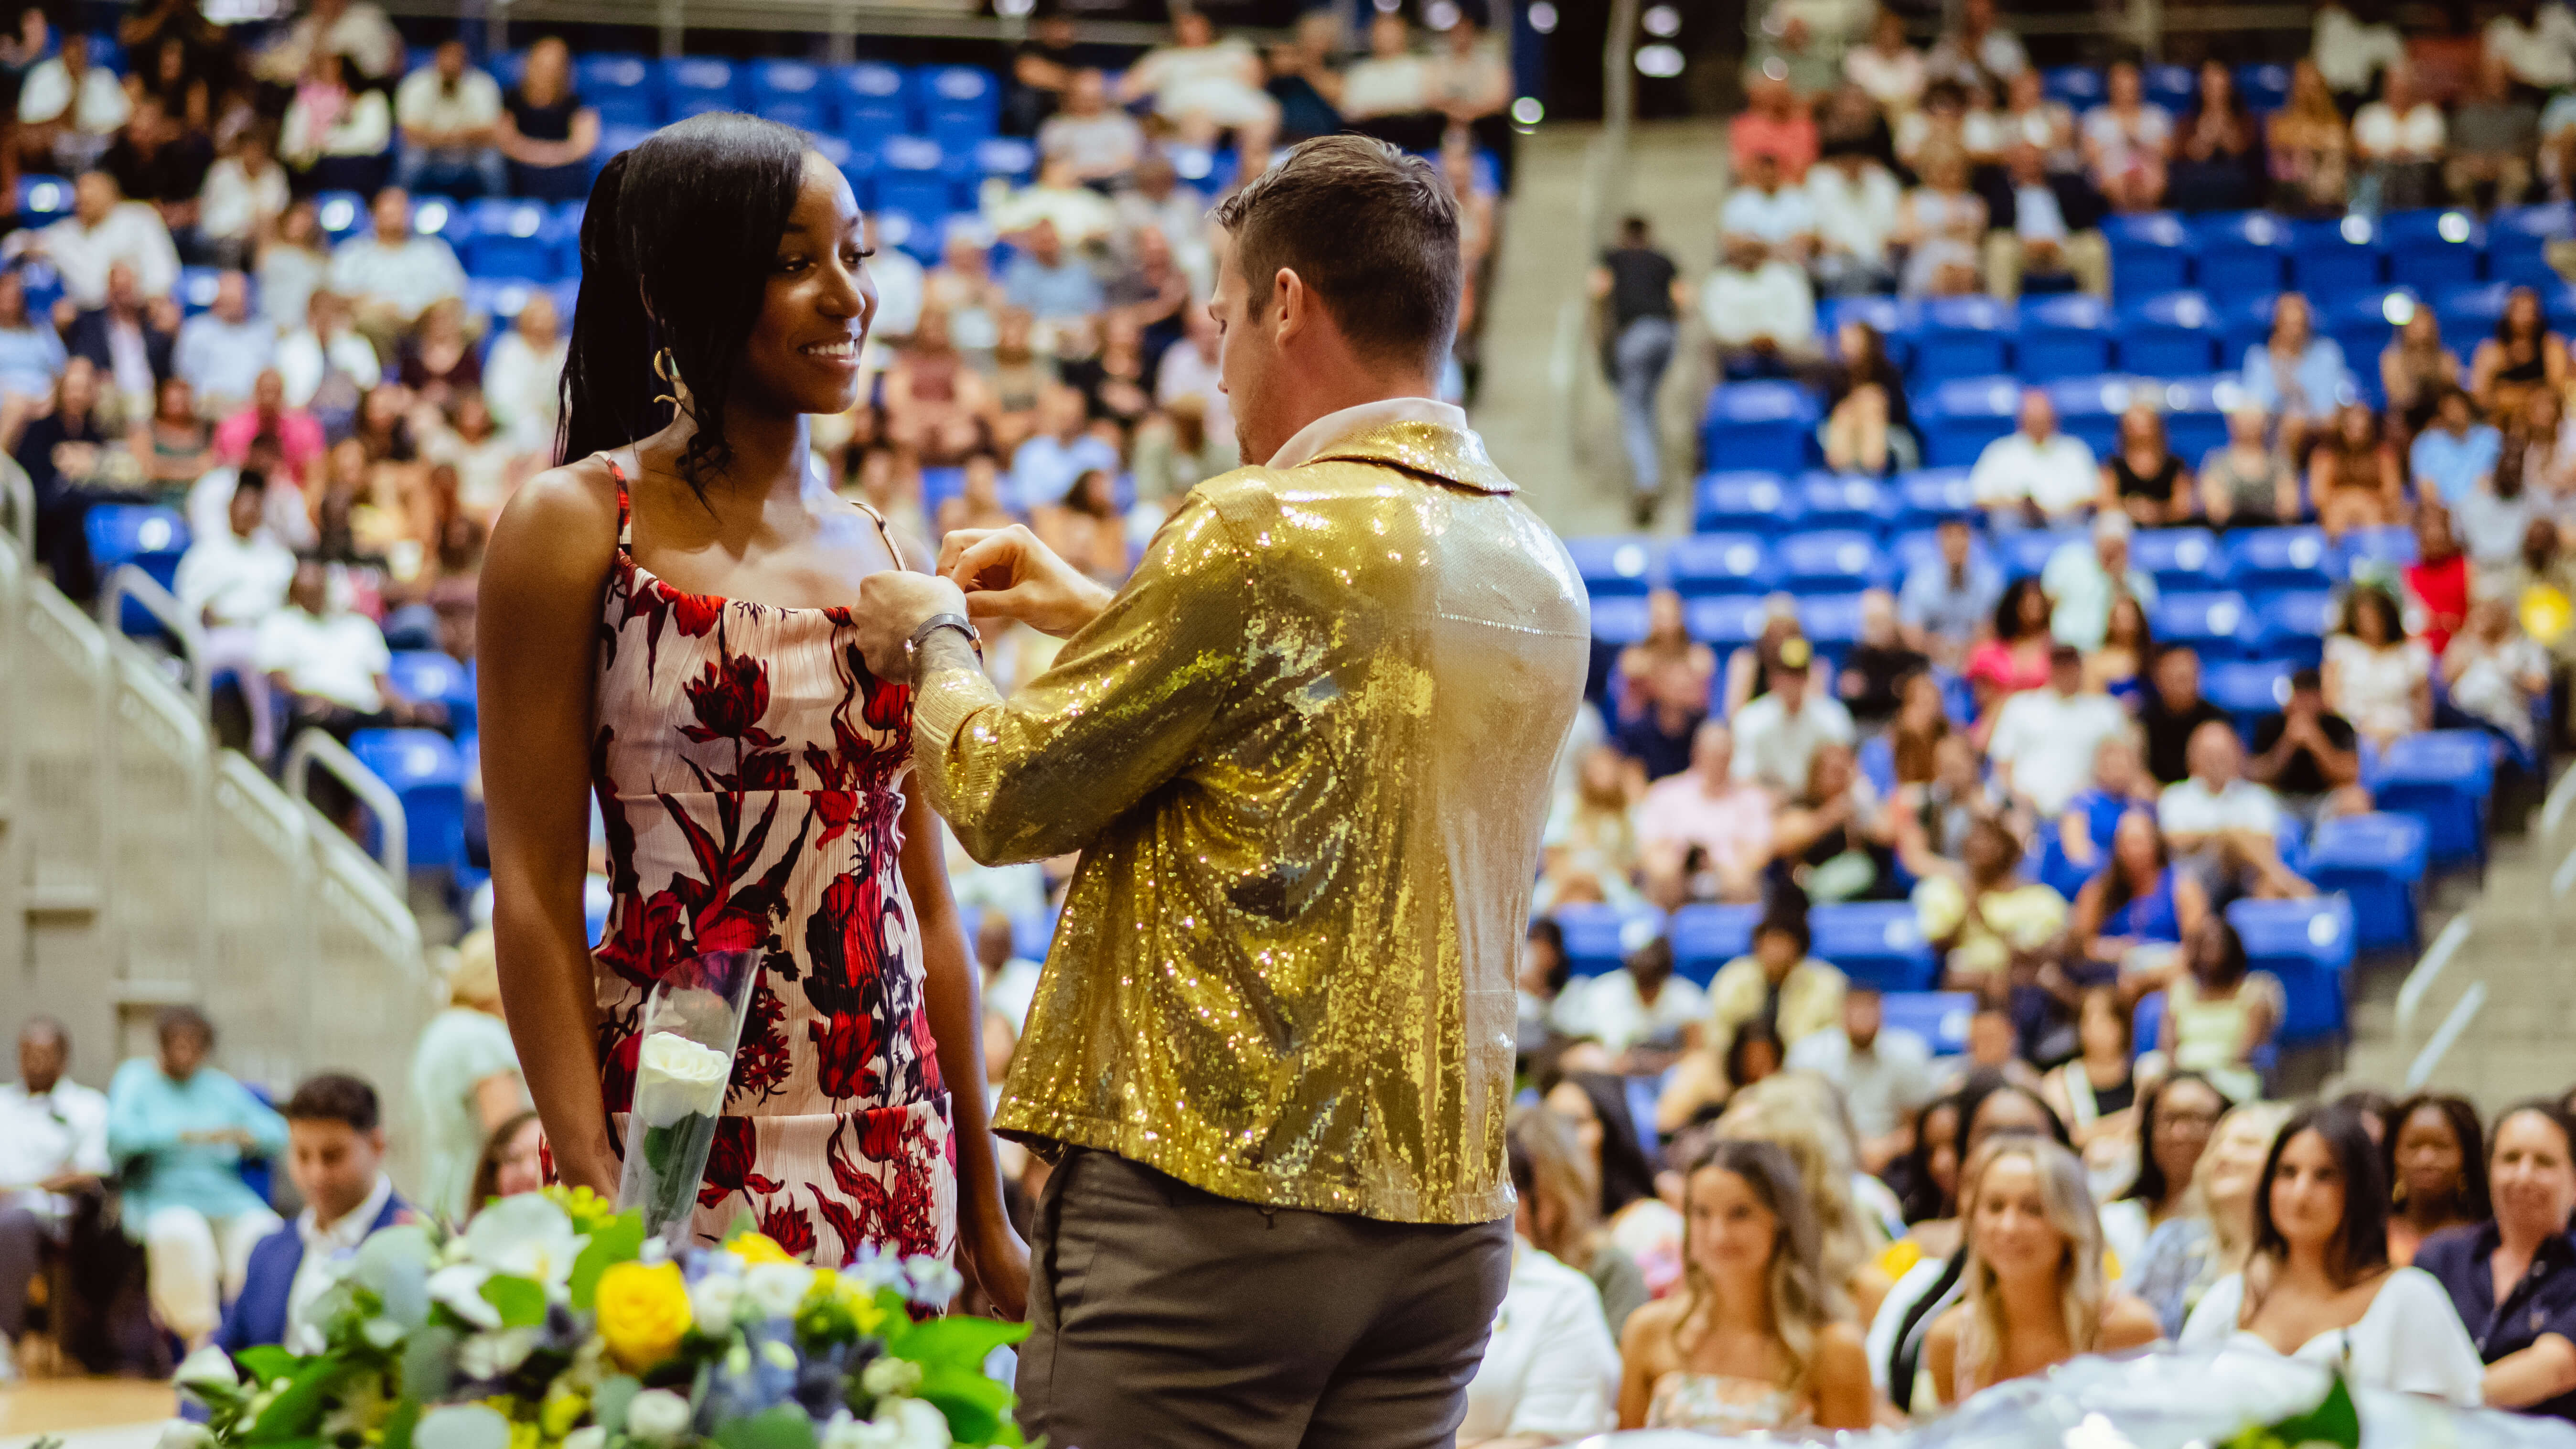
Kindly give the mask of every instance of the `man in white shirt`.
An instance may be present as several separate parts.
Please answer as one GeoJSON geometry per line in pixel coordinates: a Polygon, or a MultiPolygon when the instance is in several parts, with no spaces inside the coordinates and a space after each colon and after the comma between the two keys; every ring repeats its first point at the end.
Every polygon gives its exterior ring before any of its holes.
{"type": "Polygon", "coordinates": [[[2012,794],[2028,801],[2043,818],[2055,818],[2090,781],[2095,755],[2103,741],[2130,728],[2125,710],[2105,693],[2085,690],[2082,654],[2072,646],[2060,642],[2051,649],[2051,678],[2045,687],[2013,694],[2001,707],[1987,749],[1999,782],[2012,794]]]}
{"type": "Polygon", "coordinates": [[[1726,377],[1735,378],[1786,376],[1798,365],[1819,360],[1814,297],[1805,272],[1748,236],[1730,233],[1725,239],[1725,260],[1700,290],[1700,306],[1726,377]]]}
{"type": "Polygon", "coordinates": [[[1958,28],[1941,36],[1926,59],[1926,71],[1931,80],[1952,80],[1964,85],[1986,85],[1998,90],[2029,66],[2026,51],[2016,35],[1997,24],[1994,0],[1966,0],[1961,7],[1958,28]]]}
{"type": "Polygon", "coordinates": [[[2131,521],[2126,514],[2106,511],[2095,516],[2089,541],[2071,541],[2054,550],[2042,572],[2042,587],[2054,604],[2050,625],[2055,639],[2086,651],[2101,649],[2114,603],[2125,594],[2150,611],[2159,599],[2154,577],[2133,565],[2130,558],[2131,521]]]}
{"type": "Polygon", "coordinates": [[[275,329],[250,313],[248,276],[238,270],[221,274],[212,308],[184,321],[179,331],[173,364],[177,374],[190,383],[202,415],[212,418],[226,417],[250,401],[257,376],[273,364],[277,341],[275,329]]]}
{"type": "Polygon", "coordinates": [[[281,1111],[288,1124],[288,1170],[305,1209],[254,1247],[241,1292],[227,1312],[217,1342],[230,1353],[272,1343],[299,1354],[319,1353],[325,1346],[315,1308],[346,1273],[361,1244],[371,1233],[414,1219],[413,1209],[397,1195],[383,1168],[386,1146],[378,1094],[365,1081],[340,1073],[321,1073],[301,1083],[281,1111]]]}
{"type": "Polygon", "coordinates": [[[1749,171],[1744,183],[1732,190],[1720,214],[1721,239],[1731,252],[1739,238],[1757,243],[1766,256],[1802,266],[1815,246],[1816,213],[1807,191],[1785,186],[1778,157],[1767,152],[1755,152],[1749,159],[1749,171]]]}
{"type": "MultiPolygon", "coordinates": [[[[183,611],[204,626],[203,649],[196,666],[212,675],[236,673],[252,721],[252,758],[270,759],[276,743],[272,700],[258,665],[260,627],[283,606],[296,571],[296,559],[288,547],[263,527],[269,488],[264,474],[242,477],[234,488],[224,533],[197,536],[180,559],[173,590],[183,611]]],[[[277,487],[293,487],[280,476],[277,487]]]]}
{"type": "Polygon", "coordinates": [[[1858,1140],[1855,1144],[1863,1171],[1875,1174],[1911,1147],[1913,1115],[1938,1094],[1930,1046],[1912,1030],[1883,1027],[1883,1001],[1878,987],[1856,979],[1846,984],[1839,1026],[1810,1033],[1787,1051],[1786,1069],[1814,1071],[1840,1088],[1858,1140]]]}
{"type": "Polygon", "coordinates": [[[1856,736],[1850,714],[1839,701],[1810,691],[1810,647],[1804,639],[1792,638],[1782,644],[1771,691],[1743,706],[1732,721],[1735,747],[1731,770],[1734,778],[1758,784],[1781,798],[1797,798],[1805,793],[1813,757],[1825,743],[1851,744],[1856,736]]]}
{"type": "Polygon", "coordinates": [[[269,615],[260,626],[255,648],[256,662],[275,688],[291,699],[290,711],[296,725],[321,727],[343,736],[359,727],[436,723],[443,712],[436,706],[417,706],[399,696],[387,675],[391,657],[380,627],[369,617],[334,604],[325,565],[309,558],[299,562],[289,588],[287,606],[269,615]]]}
{"type": "Polygon", "coordinates": [[[1864,151],[1852,146],[1828,146],[1820,164],[1810,169],[1805,186],[1814,219],[1816,253],[1810,265],[1818,288],[1829,295],[1859,295],[1892,290],[1896,279],[1888,258],[1888,247],[1899,220],[1902,193],[1890,171],[1864,151]]]}
{"type": "Polygon", "coordinates": [[[307,303],[307,325],[281,336],[276,345],[274,366],[283,384],[282,400],[289,409],[304,409],[312,404],[327,377],[336,372],[344,375],[356,393],[363,394],[381,383],[383,365],[373,345],[352,326],[349,300],[326,288],[312,293],[307,303]]]}
{"type": "Polygon", "coordinates": [[[202,539],[231,533],[230,514],[235,494],[243,481],[277,479],[278,487],[263,487],[262,530],[292,551],[309,548],[318,536],[303,493],[283,464],[280,441],[274,433],[256,434],[245,444],[240,465],[219,465],[206,471],[189,489],[184,507],[192,537],[202,539]]]}
{"type": "Polygon", "coordinates": [[[2516,84],[2544,93],[2576,85],[2576,16],[2562,0],[2512,0],[2504,12],[2490,20],[2483,34],[2487,54],[2502,63],[2516,84]]]}
{"type": "Polygon", "coordinates": [[[2215,909],[2247,894],[2278,899],[2314,895],[2314,886],[2287,869],[2278,854],[2279,806],[2269,790],[2243,777],[2243,745],[2230,724],[2212,720],[2193,731],[2186,753],[2191,775],[2165,788],[2158,799],[2157,818],[2175,861],[2200,877],[2215,909]]]}
{"type": "Polygon", "coordinates": [[[130,115],[130,100],[117,78],[108,68],[91,64],[87,35],[77,29],[63,32],[59,56],[37,62],[26,74],[19,94],[18,118],[22,131],[16,143],[25,151],[50,152],[57,167],[66,174],[79,174],[98,160],[130,115]]]}
{"type": "Polygon", "coordinates": [[[358,329],[375,344],[380,357],[391,357],[394,336],[414,324],[432,303],[463,296],[467,279],[452,249],[442,238],[413,234],[410,196],[399,187],[387,187],[376,196],[371,213],[372,231],[343,243],[332,257],[329,288],[354,302],[358,329]]]}
{"type": "Polygon", "coordinates": [[[2094,454],[2082,440],[2059,432],[2053,406],[2045,392],[2033,386],[2021,394],[2018,430],[1985,446],[1970,474],[1973,501],[1988,512],[1992,526],[2005,531],[2060,526],[2078,520],[2099,497],[2100,485],[2094,454]]]}
{"type": "Polygon", "coordinates": [[[2352,118],[2351,137],[2362,180],[2376,182],[2383,207],[2393,209],[2431,205],[2436,195],[2439,165],[2447,146],[2447,122],[2440,106],[2424,96],[2417,84],[2411,64],[2401,59],[2387,65],[2382,97],[2361,107],[2352,118]]]}
{"type": "Polygon", "coordinates": [[[1553,1015],[1557,1030],[1567,1036],[1595,1038],[1614,1055],[1626,1055],[1631,1049],[1646,1045],[1666,1052],[1679,1047],[1685,1035],[1710,1015],[1709,1001],[1699,986],[1673,975],[1673,955],[1668,939],[1658,938],[1628,953],[1619,971],[1570,981],[1559,997],[1553,1015]]]}
{"type": "Polygon", "coordinates": [[[1005,502],[1022,514],[1043,505],[1060,502],[1083,473],[1094,469],[1118,470],[1117,449],[1086,429],[1087,406],[1080,391],[1063,383],[1048,385],[1038,397],[1038,432],[1022,443],[1013,456],[1005,502]]]}
{"type": "Polygon", "coordinates": [[[179,274],[179,261],[170,234],[157,208],[147,203],[124,201],[114,179],[102,170],[82,173],[74,185],[74,214],[37,231],[14,233],[0,248],[0,255],[36,255],[53,264],[63,283],[64,299],[75,310],[90,310],[106,305],[108,270],[120,260],[133,266],[140,295],[149,299],[169,296],[179,274]]]}
{"type": "Polygon", "coordinates": [[[392,184],[405,191],[424,190],[459,196],[502,196],[508,188],[504,159],[495,141],[503,104],[499,88],[491,76],[469,66],[465,42],[451,38],[437,47],[433,66],[407,75],[395,92],[394,110],[404,143],[392,184]]]}
{"type": "Polygon", "coordinates": [[[1095,68],[1075,72],[1058,112],[1040,125],[1036,139],[1041,155],[1068,163],[1075,178],[1085,183],[1106,182],[1121,178],[1134,168],[1144,151],[1144,135],[1137,121],[1126,112],[1108,104],[1105,77],[1095,68]]]}
{"type": "Polygon", "coordinates": [[[66,1077],[70,1042],[64,1026],[49,1017],[30,1017],[18,1037],[19,1080],[0,1086],[0,1386],[16,1380],[13,1343],[24,1330],[28,1287],[37,1272],[43,1245],[63,1243],[77,1194],[96,1192],[111,1166],[106,1145],[108,1106],[105,1096],[66,1077]]]}

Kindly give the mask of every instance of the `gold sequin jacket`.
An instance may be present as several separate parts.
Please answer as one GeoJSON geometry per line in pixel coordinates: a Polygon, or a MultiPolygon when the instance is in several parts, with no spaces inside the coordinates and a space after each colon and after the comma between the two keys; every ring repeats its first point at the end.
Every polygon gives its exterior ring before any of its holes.
{"type": "Polygon", "coordinates": [[[973,857],[994,864],[1082,853],[994,1125],[1017,1140],[1104,1149],[1237,1201],[1423,1223],[1483,1223],[1512,1212],[1503,1147],[1514,1051],[1515,979],[1555,758],[1579,702],[1589,652],[1587,599],[1561,542],[1520,500],[1472,432],[1419,421],[1366,429],[1292,469],[1243,468],[1201,484],[1164,526],[1118,598],[1008,703],[979,671],[951,666],[919,681],[913,748],[922,786],[973,857]]]}

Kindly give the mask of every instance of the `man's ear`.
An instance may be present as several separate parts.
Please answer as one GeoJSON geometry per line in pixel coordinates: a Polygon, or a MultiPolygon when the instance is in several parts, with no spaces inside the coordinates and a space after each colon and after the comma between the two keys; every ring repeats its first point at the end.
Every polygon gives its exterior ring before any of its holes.
{"type": "Polygon", "coordinates": [[[1275,324],[1275,342],[1283,344],[1314,324],[1317,299],[1304,286],[1301,278],[1291,269],[1282,267],[1275,274],[1272,286],[1272,301],[1278,313],[1275,324]]]}

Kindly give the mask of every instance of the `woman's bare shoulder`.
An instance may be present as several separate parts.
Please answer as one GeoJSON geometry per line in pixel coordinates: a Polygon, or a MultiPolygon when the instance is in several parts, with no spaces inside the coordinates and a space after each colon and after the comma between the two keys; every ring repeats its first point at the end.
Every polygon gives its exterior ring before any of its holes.
{"type": "Polygon", "coordinates": [[[486,571],[508,574],[536,570],[539,577],[570,573],[603,574],[618,542],[617,477],[605,461],[595,456],[579,459],[537,474],[515,492],[494,525],[486,571]]]}
{"type": "Polygon", "coordinates": [[[2154,1310],[2141,1299],[2125,1293],[2115,1293],[2105,1301],[2102,1309],[2100,1346],[2105,1350],[2114,1351],[2153,1344],[2163,1337],[2162,1325],[2154,1310]]]}

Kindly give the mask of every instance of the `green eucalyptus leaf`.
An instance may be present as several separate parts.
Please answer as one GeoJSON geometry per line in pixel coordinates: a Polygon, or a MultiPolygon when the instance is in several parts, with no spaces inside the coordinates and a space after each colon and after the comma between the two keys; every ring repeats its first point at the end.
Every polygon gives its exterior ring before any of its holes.
{"type": "Polygon", "coordinates": [[[575,1262],[568,1283],[570,1305],[577,1311],[587,1311],[593,1308],[598,1281],[608,1267],[638,1258],[644,1237],[641,1214],[626,1213],[594,1230],[575,1262]]]}
{"type": "Polygon", "coordinates": [[[496,1274],[482,1285],[479,1295],[500,1313],[504,1328],[534,1327],[544,1322],[546,1311],[546,1295],[543,1285],[527,1278],[496,1274]]]}
{"type": "Polygon", "coordinates": [[[795,1405],[779,1405],[754,1415],[724,1423],[715,1430],[713,1440],[722,1449],[816,1449],[817,1440],[812,1420],[795,1405]]]}

